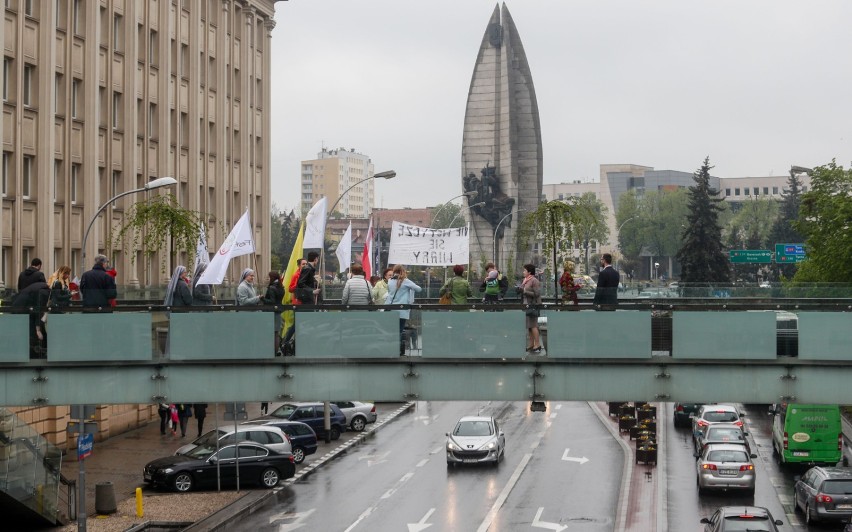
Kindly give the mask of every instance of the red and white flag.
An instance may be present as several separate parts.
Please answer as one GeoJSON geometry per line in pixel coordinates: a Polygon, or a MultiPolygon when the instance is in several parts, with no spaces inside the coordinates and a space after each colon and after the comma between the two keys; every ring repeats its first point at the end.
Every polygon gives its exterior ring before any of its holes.
{"type": "Polygon", "coordinates": [[[362,265],[364,272],[365,279],[369,280],[372,275],[372,245],[373,241],[372,224],[372,219],[371,217],[365,240],[362,256],[362,265]]]}

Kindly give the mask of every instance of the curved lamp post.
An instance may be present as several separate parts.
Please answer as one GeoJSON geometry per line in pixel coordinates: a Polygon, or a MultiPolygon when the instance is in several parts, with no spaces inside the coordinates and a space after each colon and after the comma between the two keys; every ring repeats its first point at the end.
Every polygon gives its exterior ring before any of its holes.
{"type": "Polygon", "coordinates": [[[497,235],[499,228],[506,219],[514,214],[522,212],[528,212],[530,209],[518,209],[502,217],[498,223],[495,228],[493,240],[493,259],[495,264],[500,264],[499,260],[497,256],[497,235]]]}
{"type": "Polygon", "coordinates": [[[162,177],[148,182],[143,187],[131,190],[118,194],[110,199],[100,207],[90,221],[84,234],[82,242],[81,257],[82,265],[78,265],[78,274],[82,277],[82,269],[85,265],[86,253],[86,244],[90,231],[98,216],[113,202],[120,198],[131,194],[148,191],[163,187],[177,184],[177,180],[172,177],[162,177]]]}
{"type": "Polygon", "coordinates": [[[468,211],[472,209],[477,207],[484,206],[486,202],[482,201],[484,202],[480,202],[467,206],[469,207],[462,207],[459,211],[454,217],[449,224],[449,228],[452,228],[453,224],[456,220],[464,211],[468,211]]]}
{"type": "Polygon", "coordinates": [[[430,224],[429,229],[433,228],[434,223],[441,211],[449,204],[454,200],[461,197],[467,197],[469,201],[474,198],[478,195],[478,191],[468,191],[456,196],[451,198],[444,203],[439,206],[434,215],[430,224]]]}
{"type": "MultiPolygon", "coordinates": [[[[636,216],[632,216],[622,222],[617,229],[616,234],[617,234],[617,238],[619,238],[619,243],[618,247],[619,251],[619,255],[621,254],[622,250],[621,251],[620,240],[620,232],[624,225],[628,222],[638,217],[636,216]]],[[[617,261],[616,264],[616,271],[619,271],[619,261],[617,261]]]]}

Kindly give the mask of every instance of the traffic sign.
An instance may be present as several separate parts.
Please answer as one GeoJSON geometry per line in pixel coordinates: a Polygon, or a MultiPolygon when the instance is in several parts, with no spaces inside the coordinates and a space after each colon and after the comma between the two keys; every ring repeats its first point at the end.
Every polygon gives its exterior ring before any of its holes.
{"type": "Polygon", "coordinates": [[[94,438],[93,434],[85,434],[85,433],[78,436],[77,452],[78,456],[78,460],[83,460],[92,454],[94,438]]]}
{"type": "Polygon", "coordinates": [[[772,263],[772,254],[771,250],[729,250],[730,261],[733,263],[772,263]]]}
{"type": "Polygon", "coordinates": [[[796,263],[804,261],[806,258],[806,254],[805,245],[801,243],[775,243],[775,259],[777,263],[796,263]]]}

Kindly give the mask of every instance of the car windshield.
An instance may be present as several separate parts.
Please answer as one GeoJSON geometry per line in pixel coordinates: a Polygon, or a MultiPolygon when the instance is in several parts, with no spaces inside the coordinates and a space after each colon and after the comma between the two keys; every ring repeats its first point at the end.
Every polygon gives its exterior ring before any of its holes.
{"type": "Polygon", "coordinates": [[[852,479],[847,480],[831,480],[824,483],[821,490],[823,493],[839,495],[841,494],[852,495],[852,479]]]}
{"type": "Polygon", "coordinates": [[[711,429],[708,429],[708,433],[707,440],[730,441],[742,441],[744,440],[742,432],[738,429],[727,428],[719,429],[711,429]]]}
{"type": "Polygon", "coordinates": [[[284,404],[272,412],[269,416],[278,418],[289,419],[298,407],[294,406],[296,405],[284,404]]]}
{"type": "Polygon", "coordinates": [[[464,421],[459,422],[453,434],[456,436],[488,436],[493,434],[490,422],[486,421],[464,421]]]}
{"type": "Polygon", "coordinates": [[[200,445],[189,451],[185,453],[185,456],[201,460],[205,460],[210,456],[216,451],[215,442],[212,447],[205,445],[200,445]]]}
{"type": "Polygon", "coordinates": [[[725,532],[773,532],[777,530],[769,520],[765,517],[760,516],[750,517],[742,517],[737,516],[725,518],[725,532]]]}
{"type": "Polygon", "coordinates": [[[193,441],[192,444],[198,446],[216,448],[216,439],[220,437],[225,434],[225,431],[219,430],[212,430],[193,441]]]}
{"type": "Polygon", "coordinates": [[[738,416],[736,412],[718,411],[710,411],[704,413],[704,420],[712,422],[732,422],[738,420],[738,416]]]}
{"type": "Polygon", "coordinates": [[[744,451],[724,450],[717,450],[708,452],[707,460],[713,462],[749,462],[748,454],[744,451]]]}

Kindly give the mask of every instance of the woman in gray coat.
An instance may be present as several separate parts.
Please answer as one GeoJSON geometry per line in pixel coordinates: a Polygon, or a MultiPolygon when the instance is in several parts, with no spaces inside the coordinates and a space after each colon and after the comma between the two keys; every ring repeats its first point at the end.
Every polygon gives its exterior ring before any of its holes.
{"type": "Polygon", "coordinates": [[[236,296],[236,304],[239,306],[256,305],[261,302],[261,296],[258,296],[254,285],[255,273],[253,269],[247,268],[242,273],[236,296]]]}
{"type": "Polygon", "coordinates": [[[345,284],[342,296],[342,305],[369,305],[372,299],[370,283],[364,278],[364,271],[361,265],[354,264],[349,268],[352,276],[345,284]]]}

